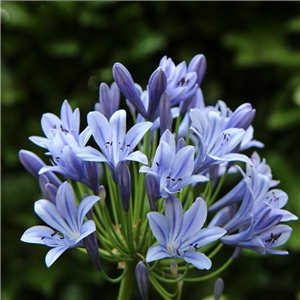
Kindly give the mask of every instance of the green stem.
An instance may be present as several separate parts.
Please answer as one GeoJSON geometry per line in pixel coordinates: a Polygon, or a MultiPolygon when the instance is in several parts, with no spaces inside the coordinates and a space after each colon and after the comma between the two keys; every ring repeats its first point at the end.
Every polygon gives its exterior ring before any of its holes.
{"type": "Polygon", "coordinates": [[[133,261],[126,263],[125,271],[123,272],[126,272],[126,276],[121,280],[121,284],[119,290],[119,292],[117,300],[129,300],[131,296],[133,287],[134,287],[135,277],[135,265],[133,261]]]}
{"type": "Polygon", "coordinates": [[[232,263],[233,259],[234,258],[230,257],[225,264],[220,267],[220,268],[208,275],[196,278],[185,278],[184,281],[187,282],[198,282],[207,280],[217,275],[223,271],[232,263]]]}
{"type": "Polygon", "coordinates": [[[207,207],[208,207],[212,204],[213,204],[217,197],[222,187],[228,172],[227,173],[227,169],[222,176],[220,180],[214,193],[207,202],[207,207]]]}

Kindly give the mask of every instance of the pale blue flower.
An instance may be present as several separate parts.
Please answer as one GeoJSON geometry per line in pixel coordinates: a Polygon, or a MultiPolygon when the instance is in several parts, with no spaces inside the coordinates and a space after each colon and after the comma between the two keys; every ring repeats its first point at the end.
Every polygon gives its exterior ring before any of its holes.
{"type": "Polygon", "coordinates": [[[226,232],[224,229],[217,227],[201,229],[206,219],[207,213],[207,209],[205,201],[200,198],[197,198],[189,210],[184,213],[182,207],[180,200],[170,195],[165,202],[165,216],[157,212],[151,212],[147,215],[152,232],[159,243],[150,247],[146,256],[146,262],[149,262],[169,257],[182,258],[188,263],[192,264],[199,269],[210,269],[212,264],[209,258],[205,255],[196,250],[222,237],[226,232]]]}
{"type": "Polygon", "coordinates": [[[284,253],[273,251],[271,245],[275,245],[275,243],[270,243],[276,241],[276,245],[281,245],[286,242],[290,234],[290,230],[288,226],[277,225],[280,222],[285,222],[299,219],[288,211],[282,209],[288,201],[288,197],[286,193],[278,189],[273,189],[269,190],[270,184],[270,180],[268,176],[261,174],[254,168],[249,168],[251,175],[247,176],[234,188],[221,199],[211,206],[210,211],[219,210],[207,227],[216,226],[221,226],[227,230],[227,235],[221,238],[221,242],[229,246],[240,247],[251,249],[263,254],[267,253],[280,254],[284,253]],[[241,201],[241,206],[237,209],[235,204],[241,201]],[[284,231],[280,232],[281,227],[284,231]],[[269,239],[265,237],[269,235],[269,239]],[[268,240],[270,244],[265,241],[268,240]]]}
{"type": "Polygon", "coordinates": [[[52,156],[52,166],[45,166],[38,172],[41,174],[51,171],[60,173],[66,178],[81,182],[91,189],[96,196],[99,191],[99,176],[100,172],[98,164],[95,162],[84,161],[80,158],[77,155],[81,148],[78,145],[75,139],[72,135],[67,135],[59,131],[58,131],[51,141],[47,145],[48,149],[52,156]]]}
{"type": "Polygon", "coordinates": [[[195,163],[194,173],[197,174],[208,170],[208,168],[216,164],[220,164],[225,162],[240,161],[251,164],[250,159],[245,155],[238,153],[231,153],[241,142],[245,134],[245,130],[241,128],[231,128],[223,130],[222,127],[222,118],[216,111],[210,111],[206,114],[198,109],[190,109],[190,116],[192,123],[191,131],[198,137],[200,143],[195,163]]]}
{"type": "Polygon", "coordinates": [[[88,115],[88,122],[90,130],[96,142],[101,150],[101,152],[91,147],[82,148],[78,153],[78,157],[86,161],[104,162],[110,169],[114,179],[116,182],[115,170],[119,162],[124,161],[136,161],[147,165],[148,160],[145,154],[140,151],[133,151],[142,138],[152,125],[152,122],[143,122],[135,125],[126,133],[126,110],[118,110],[110,117],[109,122],[105,116],[98,112],[90,112],[88,115]]]}
{"type": "Polygon", "coordinates": [[[193,58],[188,68],[185,61],[182,62],[176,66],[172,60],[172,59],[165,56],[160,61],[159,65],[165,73],[167,78],[167,83],[166,90],[169,94],[171,103],[171,107],[193,96],[197,90],[200,83],[204,75],[206,67],[205,58],[203,55],[198,55],[193,58]]]}
{"type": "Polygon", "coordinates": [[[77,208],[74,193],[70,184],[65,181],[58,189],[56,199],[56,205],[51,202],[51,201],[43,199],[36,202],[34,208],[36,213],[49,227],[43,225],[32,227],[25,231],[21,238],[21,241],[28,243],[42,244],[52,248],[47,254],[45,260],[47,267],[49,267],[57,260],[59,256],[69,248],[80,247],[84,247],[83,239],[95,231],[96,229],[94,221],[90,220],[84,222],[85,215],[100,198],[96,196],[90,196],[84,197],[77,208]]]}
{"type": "Polygon", "coordinates": [[[73,111],[67,100],[65,100],[62,105],[61,110],[61,116],[60,118],[55,115],[51,113],[47,113],[43,114],[41,121],[42,129],[46,137],[31,136],[29,139],[34,143],[40,147],[48,149],[48,146],[56,135],[58,131],[59,132],[72,136],[80,147],[84,146],[90,137],[90,133],[87,127],[83,132],[80,133],[80,118],[79,109],[77,108],[73,111]]]}
{"type": "Polygon", "coordinates": [[[86,162],[77,157],[77,153],[79,149],[85,146],[91,135],[91,133],[88,127],[80,133],[80,117],[78,108],[73,112],[66,99],[61,106],[61,119],[51,113],[47,113],[42,116],[41,122],[42,128],[46,137],[33,136],[29,138],[31,141],[39,146],[48,150],[46,154],[52,156],[51,162],[52,166],[43,166],[40,170],[38,174],[43,174],[51,172],[57,172],[63,175],[66,179],[70,179],[78,181],[84,184],[92,190],[94,194],[98,194],[99,184],[99,167],[96,163],[86,162]]]}
{"type": "Polygon", "coordinates": [[[169,195],[178,192],[187,185],[198,182],[204,182],[208,181],[208,178],[202,175],[193,175],[194,165],[194,146],[187,146],[183,147],[177,151],[173,134],[167,129],[161,137],[160,142],[152,162],[152,167],[144,166],[140,167],[140,172],[151,174],[155,179],[161,197],[165,198],[169,195]]]}

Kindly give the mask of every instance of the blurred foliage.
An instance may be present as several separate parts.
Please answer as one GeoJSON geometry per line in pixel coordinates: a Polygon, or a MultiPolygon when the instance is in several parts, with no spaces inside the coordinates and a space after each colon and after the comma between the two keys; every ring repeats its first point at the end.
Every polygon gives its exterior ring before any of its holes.
{"type": "MultiPolygon", "coordinates": [[[[218,99],[222,99],[233,109],[245,102],[249,102],[258,110],[254,123],[255,137],[266,145],[258,151],[272,167],[274,177],[281,180],[279,187],[288,193],[290,199],[286,208],[300,217],[300,157],[298,148],[300,123],[300,26],[299,3],[295,2],[104,2],[98,1],[84,2],[27,2],[1,1],[2,61],[1,67],[2,133],[2,300],[25,299],[95,299],[99,298],[116,299],[117,288],[105,282],[93,268],[87,257],[75,249],[67,252],[48,270],[44,264],[45,247],[21,243],[19,239],[25,229],[40,222],[33,210],[33,203],[41,197],[36,180],[30,177],[21,166],[18,159],[18,151],[23,148],[33,151],[43,157],[43,151],[28,141],[30,135],[42,135],[40,124],[41,115],[46,112],[58,113],[65,96],[73,107],[80,107],[83,127],[86,123],[85,116],[93,107],[98,98],[98,88],[101,81],[112,83],[111,70],[113,63],[119,61],[127,67],[136,81],[145,87],[150,75],[164,55],[171,57],[175,63],[189,61],[195,54],[202,53],[207,57],[208,69],[202,87],[206,104],[215,104],[218,99]]],[[[299,279],[300,239],[299,222],[293,222],[293,236],[285,246],[291,253],[286,257],[261,256],[248,250],[222,275],[225,283],[225,299],[285,299],[295,299],[299,293],[299,279]]],[[[208,281],[196,289],[194,285],[184,285],[184,298],[197,294],[197,298],[208,297],[212,294],[214,282],[208,281]]],[[[104,265],[108,272],[115,273],[114,266],[104,265]]],[[[132,298],[139,299],[137,292],[132,298]]],[[[217,258],[216,267],[222,258],[217,258]]]]}

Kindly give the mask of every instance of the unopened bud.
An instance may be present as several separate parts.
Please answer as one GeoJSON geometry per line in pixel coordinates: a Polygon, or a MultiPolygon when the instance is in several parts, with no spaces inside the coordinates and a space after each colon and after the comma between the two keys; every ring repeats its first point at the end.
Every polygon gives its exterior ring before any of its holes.
{"type": "Polygon", "coordinates": [[[159,189],[159,185],[155,178],[152,174],[148,173],[145,177],[145,187],[149,202],[150,208],[152,210],[156,209],[155,208],[155,203],[160,197],[159,189]]]}
{"type": "Polygon", "coordinates": [[[106,190],[104,186],[102,184],[99,188],[99,193],[100,201],[101,205],[105,205],[106,194],[106,190]]]}
{"type": "Polygon", "coordinates": [[[148,272],[146,266],[141,262],[139,262],[136,267],[135,272],[137,282],[140,293],[142,300],[148,300],[149,298],[149,287],[148,272]]]}
{"type": "Polygon", "coordinates": [[[170,270],[173,275],[177,278],[178,272],[178,267],[177,263],[173,260],[170,265],[170,270]]]}
{"type": "Polygon", "coordinates": [[[214,288],[214,300],[219,300],[223,292],[224,288],[224,281],[220,278],[218,278],[215,283],[214,288]]]}
{"type": "Polygon", "coordinates": [[[122,200],[123,207],[126,212],[128,211],[129,207],[131,191],[131,177],[129,169],[127,163],[123,161],[120,161],[117,166],[115,172],[116,174],[116,178],[119,188],[122,200]]]}

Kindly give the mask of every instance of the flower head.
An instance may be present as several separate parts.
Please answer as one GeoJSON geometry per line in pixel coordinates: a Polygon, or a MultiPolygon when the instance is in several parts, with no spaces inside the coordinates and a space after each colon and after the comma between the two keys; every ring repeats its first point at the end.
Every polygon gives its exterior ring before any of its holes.
{"type": "Polygon", "coordinates": [[[34,208],[37,215],[46,223],[50,226],[34,226],[25,231],[21,238],[21,241],[29,243],[41,244],[53,248],[47,254],[45,260],[47,267],[51,266],[63,252],[70,248],[77,247],[84,247],[83,239],[92,233],[96,230],[94,221],[91,220],[84,222],[85,215],[100,198],[96,196],[90,196],[84,197],[77,208],[76,205],[74,193],[70,184],[64,181],[57,190],[56,201],[56,205],[51,201],[43,199],[36,202],[34,208]]]}
{"type": "Polygon", "coordinates": [[[189,210],[184,213],[182,207],[180,200],[170,195],[166,200],[165,205],[165,216],[157,212],[151,212],[147,215],[151,229],[159,243],[151,247],[148,251],[146,258],[146,262],[150,262],[168,257],[182,258],[187,262],[192,264],[199,269],[210,269],[211,265],[210,259],[196,250],[222,237],[227,231],[219,227],[215,227],[208,229],[201,229],[206,219],[207,213],[206,203],[201,198],[197,198],[189,210]]]}

